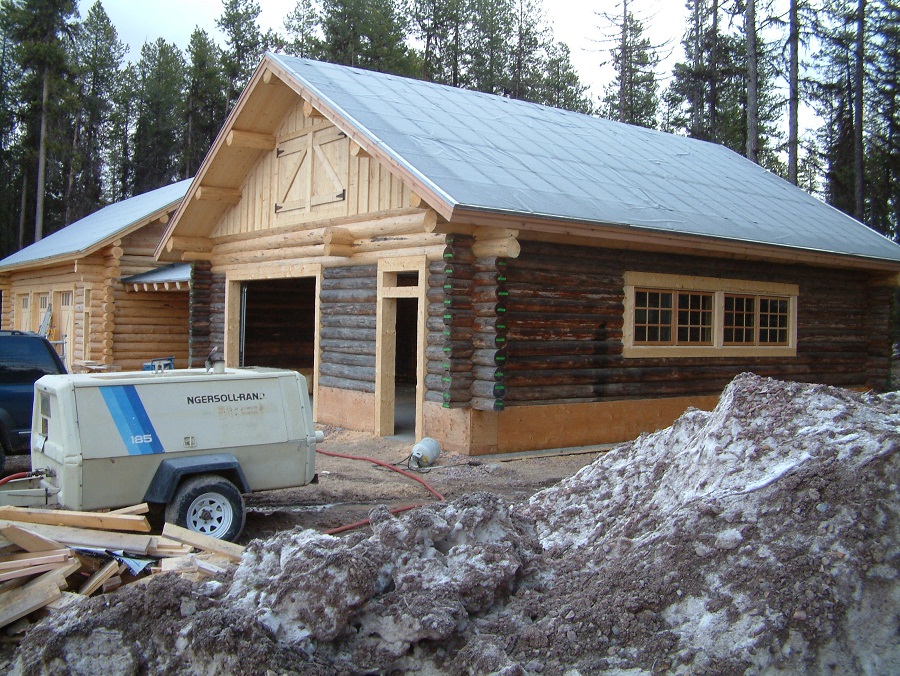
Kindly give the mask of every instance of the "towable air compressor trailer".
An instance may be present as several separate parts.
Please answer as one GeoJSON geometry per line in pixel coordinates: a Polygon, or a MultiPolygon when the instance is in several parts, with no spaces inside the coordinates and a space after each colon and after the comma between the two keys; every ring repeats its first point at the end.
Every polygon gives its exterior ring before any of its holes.
{"type": "Polygon", "coordinates": [[[315,480],[315,444],[323,438],[314,428],[305,379],[295,371],[255,368],[209,372],[197,369],[44,376],[36,382],[31,442],[32,471],[42,474],[29,488],[6,491],[0,501],[10,504],[56,504],[66,509],[87,510],[122,507],[142,502],[165,506],[166,520],[213,537],[234,540],[244,527],[243,493],[305,485],[315,480]]]}

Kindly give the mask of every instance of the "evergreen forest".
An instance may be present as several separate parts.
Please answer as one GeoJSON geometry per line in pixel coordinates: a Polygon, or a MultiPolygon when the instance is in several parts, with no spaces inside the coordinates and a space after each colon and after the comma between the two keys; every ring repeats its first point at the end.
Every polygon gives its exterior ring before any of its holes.
{"type": "Polygon", "coordinates": [[[726,145],[891,238],[900,241],[900,0],[685,0],[685,31],[664,45],[653,44],[647,34],[653,3],[648,0],[611,0],[599,4],[596,25],[584,29],[596,33],[598,58],[615,73],[598,97],[592,95],[574,67],[569,47],[555,38],[540,0],[298,0],[278,31],[260,28],[258,0],[224,0],[216,24],[225,38],[219,43],[198,26],[185,51],[161,37],[145,43],[131,60],[100,0],[79,15],[76,0],[0,0],[0,255],[5,256],[113,202],[193,176],[260,59],[267,50],[412,77],[591,114],[726,145]],[[800,130],[800,101],[815,111],[816,128],[800,130]],[[660,65],[666,53],[680,54],[671,72],[662,72],[660,65]]]}

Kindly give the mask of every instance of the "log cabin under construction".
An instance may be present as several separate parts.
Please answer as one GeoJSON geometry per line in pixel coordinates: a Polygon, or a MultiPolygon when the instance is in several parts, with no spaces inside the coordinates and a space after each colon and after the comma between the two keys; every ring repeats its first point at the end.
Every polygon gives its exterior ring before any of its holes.
{"type": "Polygon", "coordinates": [[[477,454],[617,442],[667,425],[689,406],[711,408],[727,381],[740,372],[859,388],[889,387],[891,301],[900,271],[900,246],[721,146],[519,101],[335,65],[267,53],[230,115],[156,249],[160,260],[190,262],[208,294],[191,307],[191,321],[210,328],[209,335],[195,338],[195,354],[222,344],[228,366],[263,365],[296,368],[311,377],[316,421],[391,436],[395,431],[397,402],[409,391],[415,404],[415,437],[432,436],[454,451],[477,454]]]}
{"type": "Polygon", "coordinates": [[[190,264],[166,265],[156,260],[154,253],[168,222],[191,183],[188,179],[108,206],[0,260],[0,290],[2,294],[1,328],[44,333],[54,344],[69,370],[118,368],[139,371],[148,359],[174,357],[176,366],[188,367],[189,343],[190,264]]]}

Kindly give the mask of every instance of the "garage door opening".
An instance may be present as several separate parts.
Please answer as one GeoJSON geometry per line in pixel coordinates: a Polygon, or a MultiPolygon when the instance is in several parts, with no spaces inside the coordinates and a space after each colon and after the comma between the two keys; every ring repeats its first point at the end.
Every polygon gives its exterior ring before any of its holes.
{"type": "Polygon", "coordinates": [[[296,370],[306,376],[308,387],[312,388],[315,352],[315,314],[317,281],[315,277],[303,278],[251,281],[243,283],[241,289],[241,326],[239,362],[241,366],[262,366],[296,370]]]}

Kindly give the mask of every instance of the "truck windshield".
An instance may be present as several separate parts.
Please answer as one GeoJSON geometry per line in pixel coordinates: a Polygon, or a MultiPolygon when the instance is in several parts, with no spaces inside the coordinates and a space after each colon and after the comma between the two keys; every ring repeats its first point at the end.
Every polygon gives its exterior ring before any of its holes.
{"type": "Polygon", "coordinates": [[[0,383],[6,384],[30,383],[42,376],[48,374],[59,374],[60,370],[56,362],[48,352],[46,345],[43,341],[25,337],[9,336],[0,341],[0,383]]]}

